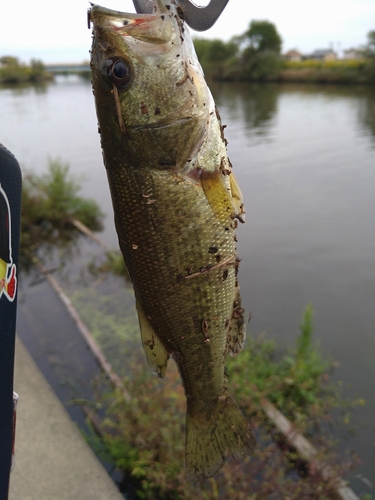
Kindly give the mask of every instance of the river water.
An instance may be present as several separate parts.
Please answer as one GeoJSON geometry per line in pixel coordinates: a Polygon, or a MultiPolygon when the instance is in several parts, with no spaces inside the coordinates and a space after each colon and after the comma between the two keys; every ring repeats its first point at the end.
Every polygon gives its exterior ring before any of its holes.
{"type": "MultiPolygon", "coordinates": [[[[342,382],[345,397],[366,399],[366,405],[355,410],[353,420],[355,435],[347,445],[354,448],[363,460],[359,473],[375,484],[375,334],[375,88],[341,86],[215,84],[211,87],[223,121],[227,126],[228,151],[245,198],[246,224],[238,229],[241,291],[246,309],[253,312],[249,330],[252,335],[266,331],[282,345],[290,345],[298,334],[298,325],[304,308],[310,301],[314,309],[314,334],[324,355],[340,364],[334,374],[334,380],[342,382]]],[[[70,163],[71,171],[83,178],[83,194],[97,200],[106,214],[103,238],[110,247],[117,247],[109,192],[102,160],[91,86],[88,81],[72,76],[58,77],[55,82],[43,87],[0,88],[0,141],[16,155],[23,169],[31,169],[39,173],[47,170],[48,157],[70,163]]]]}

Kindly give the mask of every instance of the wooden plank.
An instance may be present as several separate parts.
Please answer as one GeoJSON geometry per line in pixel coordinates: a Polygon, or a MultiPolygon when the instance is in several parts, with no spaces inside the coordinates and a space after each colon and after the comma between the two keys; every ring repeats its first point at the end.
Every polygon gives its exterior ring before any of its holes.
{"type": "Polygon", "coordinates": [[[90,331],[84,323],[67,295],[57,281],[47,269],[39,262],[35,265],[46,278],[49,283],[64,305],[68,313],[86,342],[93,355],[105,373],[116,388],[122,391],[126,401],[130,401],[131,397],[129,393],[125,388],[119,376],[114,372],[112,367],[106,358],[103,352],[97,344],[90,331]]]}
{"type": "Polygon", "coordinates": [[[318,453],[314,446],[302,435],[294,428],[292,423],[268,400],[264,399],[260,402],[265,413],[275,426],[280,433],[282,433],[288,442],[297,452],[300,456],[314,466],[321,474],[324,480],[332,482],[339,498],[343,500],[360,500],[358,496],[354,493],[344,480],[337,475],[330,465],[318,459],[318,453]]]}
{"type": "Polygon", "coordinates": [[[69,218],[69,222],[73,225],[83,234],[91,239],[99,245],[106,250],[108,250],[108,249],[104,242],[90,230],[87,226],[77,219],[73,218],[69,218]]]}

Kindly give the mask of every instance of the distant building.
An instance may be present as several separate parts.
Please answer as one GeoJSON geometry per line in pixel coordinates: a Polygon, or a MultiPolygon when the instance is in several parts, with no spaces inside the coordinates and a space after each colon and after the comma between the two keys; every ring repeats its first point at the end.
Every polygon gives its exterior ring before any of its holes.
{"type": "Polygon", "coordinates": [[[294,49],[290,50],[283,55],[284,59],[288,60],[289,61],[301,61],[303,57],[302,53],[294,49]]]}
{"type": "Polygon", "coordinates": [[[350,48],[343,51],[343,59],[362,59],[363,57],[363,51],[362,51],[359,49],[354,48],[350,48]]]}
{"type": "Polygon", "coordinates": [[[331,49],[317,49],[311,54],[304,56],[304,59],[312,59],[316,60],[329,61],[336,60],[337,58],[337,54],[331,49]]]}

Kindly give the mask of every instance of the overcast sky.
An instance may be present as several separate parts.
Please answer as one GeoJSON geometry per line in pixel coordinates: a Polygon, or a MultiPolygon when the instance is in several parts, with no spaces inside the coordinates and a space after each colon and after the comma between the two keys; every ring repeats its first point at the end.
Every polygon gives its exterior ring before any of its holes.
{"type": "MultiPolygon", "coordinates": [[[[306,54],[318,48],[333,48],[341,53],[343,49],[364,45],[367,40],[367,33],[375,28],[375,0],[316,0],[308,2],[301,0],[230,0],[220,19],[211,29],[203,33],[193,32],[193,35],[228,40],[234,35],[242,34],[247,28],[251,20],[267,20],[274,23],[283,40],[283,52],[295,48],[306,54]]],[[[27,62],[32,58],[38,58],[47,63],[56,62],[81,62],[88,59],[91,40],[91,34],[87,27],[86,14],[89,4],[87,0],[3,0],[0,15],[0,55],[14,55],[27,62]]],[[[99,0],[101,5],[126,12],[135,12],[132,0],[99,0]]],[[[208,4],[208,0],[194,0],[200,5],[208,4]]]]}

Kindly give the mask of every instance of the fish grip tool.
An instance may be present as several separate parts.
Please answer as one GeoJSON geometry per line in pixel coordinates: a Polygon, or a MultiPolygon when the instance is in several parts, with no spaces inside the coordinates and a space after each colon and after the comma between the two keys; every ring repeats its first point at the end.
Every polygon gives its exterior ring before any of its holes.
{"type": "MultiPolygon", "coordinates": [[[[205,31],[212,27],[220,16],[229,1],[230,0],[211,0],[207,6],[201,7],[195,4],[190,0],[177,0],[177,4],[181,7],[184,15],[184,21],[193,29],[197,31],[205,31]]],[[[143,14],[151,14],[153,11],[153,0],[133,0],[133,3],[137,12],[143,14]]]]}
{"type": "Polygon", "coordinates": [[[15,420],[16,405],[18,397],[13,391],[15,340],[16,323],[18,268],[21,209],[22,180],[20,168],[16,158],[0,143],[0,500],[8,499],[10,472],[13,461],[14,450],[15,420]]]}

